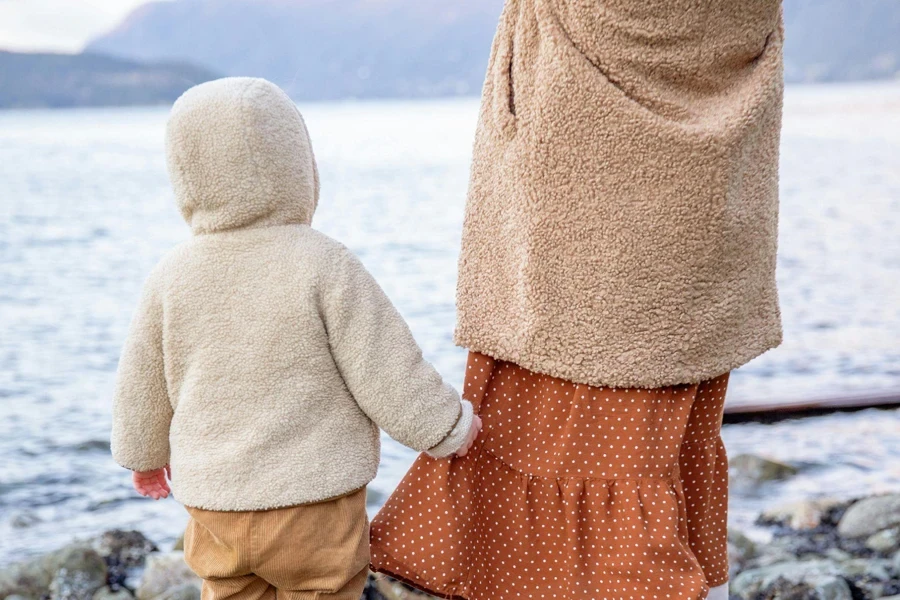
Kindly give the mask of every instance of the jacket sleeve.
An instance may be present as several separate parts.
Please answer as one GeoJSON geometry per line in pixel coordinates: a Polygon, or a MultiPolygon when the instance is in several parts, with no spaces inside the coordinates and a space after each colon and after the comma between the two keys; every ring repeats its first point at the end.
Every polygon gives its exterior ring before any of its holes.
{"type": "Polygon", "coordinates": [[[434,457],[448,456],[458,450],[465,442],[473,417],[471,404],[460,399],[456,391],[444,382],[433,366],[425,360],[407,325],[375,280],[348,250],[342,249],[340,259],[324,285],[322,311],[333,357],[348,388],[360,407],[373,422],[402,444],[419,451],[426,451],[434,457]]]}
{"type": "Polygon", "coordinates": [[[162,344],[163,312],[159,277],[152,274],[146,283],[119,361],[113,408],[112,453],[117,463],[134,471],[148,471],[163,467],[169,463],[169,430],[173,412],[166,385],[162,344]]]}

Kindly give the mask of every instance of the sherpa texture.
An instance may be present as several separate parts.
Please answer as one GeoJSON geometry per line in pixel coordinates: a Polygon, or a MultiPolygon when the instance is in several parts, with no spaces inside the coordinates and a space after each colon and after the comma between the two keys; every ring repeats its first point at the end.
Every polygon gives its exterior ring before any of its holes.
{"type": "Polygon", "coordinates": [[[303,119],[290,99],[277,87],[263,80],[236,78],[206,83],[187,92],[173,107],[167,134],[168,163],[179,206],[196,236],[170,252],[150,274],[120,360],[113,419],[112,446],[115,459],[130,470],[146,471],[172,464],[174,495],[185,505],[212,510],[260,510],[327,500],[365,486],[375,475],[379,461],[379,426],[401,443],[439,457],[454,453],[466,440],[473,411],[424,359],[406,324],[370,274],[344,246],[309,227],[319,195],[315,161],[303,119]]]}
{"type": "Polygon", "coordinates": [[[595,386],[654,387],[703,381],[730,371],[780,343],[782,336],[775,277],[778,197],[778,159],[783,93],[781,0],[507,0],[494,43],[477,132],[459,272],[457,344],[553,376],[595,386]]]}

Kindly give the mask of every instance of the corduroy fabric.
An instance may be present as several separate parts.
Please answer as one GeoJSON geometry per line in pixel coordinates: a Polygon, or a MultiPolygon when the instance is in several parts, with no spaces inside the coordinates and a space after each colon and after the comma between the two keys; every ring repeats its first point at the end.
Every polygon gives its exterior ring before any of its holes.
{"type": "Polygon", "coordinates": [[[404,445],[439,456],[452,455],[467,439],[473,410],[424,358],[409,329],[379,285],[347,248],[309,226],[318,200],[318,178],[304,121],[291,100],[273,84],[258,79],[231,78],[207,83],[188,91],[173,107],[167,138],[170,171],[178,202],[195,235],[168,253],[149,275],[121,355],[113,411],[112,452],[116,462],[135,471],[148,471],[172,464],[174,496],[185,505],[213,510],[261,510],[325,500],[364,486],[376,475],[380,450],[379,426],[404,445]]]}
{"type": "Polygon", "coordinates": [[[783,89],[781,0],[507,0],[494,42],[477,131],[459,267],[457,344],[549,375],[588,385],[649,388],[703,381],[732,370],[780,343],[782,334],[775,277],[778,210],[778,161],[783,89]]]}
{"type": "Polygon", "coordinates": [[[346,496],[322,503],[266,511],[222,512],[188,508],[191,517],[185,535],[185,560],[194,572],[203,579],[202,600],[351,600],[359,600],[367,579],[369,555],[365,488],[346,496]]]}

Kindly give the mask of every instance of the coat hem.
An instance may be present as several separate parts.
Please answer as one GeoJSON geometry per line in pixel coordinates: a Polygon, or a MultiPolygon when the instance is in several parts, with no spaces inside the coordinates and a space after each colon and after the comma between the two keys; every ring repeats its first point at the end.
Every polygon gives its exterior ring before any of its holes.
{"type": "Polygon", "coordinates": [[[188,500],[182,500],[177,490],[173,490],[173,497],[186,507],[215,512],[250,512],[275,510],[294,507],[315,505],[336,500],[354,494],[367,487],[374,477],[370,477],[363,485],[356,485],[345,491],[314,496],[310,499],[287,500],[265,505],[254,505],[226,506],[202,501],[188,500]]]}
{"type": "Polygon", "coordinates": [[[591,373],[575,368],[562,368],[546,367],[541,357],[530,357],[521,356],[517,353],[501,349],[504,345],[495,341],[484,339],[462,332],[458,327],[454,336],[454,341],[457,346],[488,356],[496,360],[513,363],[532,372],[565,380],[573,383],[598,387],[651,389],[677,385],[695,384],[710,380],[732,371],[780,345],[783,338],[780,327],[777,334],[758,344],[746,344],[746,351],[736,355],[733,359],[690,370],[684,369],[681,374],[675,374],[659,377],[650,376],[642,377],[629,376],[620,372],[599,370],[591,373]]]}

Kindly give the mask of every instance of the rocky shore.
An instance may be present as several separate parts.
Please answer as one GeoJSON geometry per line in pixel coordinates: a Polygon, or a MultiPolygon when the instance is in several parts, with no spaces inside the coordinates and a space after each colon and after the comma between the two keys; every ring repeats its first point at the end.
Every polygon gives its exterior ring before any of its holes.
{"type": "MultiPolygon", "coordinates": [[[[740,531],[729,531],[729,552],[732,600],[900,600],[900,494],[884,494],[849,500],[822,498],[773,507],[759,515],[757,523],[772,535],[766,542],[754,541],[740,531]]],[[[140,532],[112,530],[93,539],[76,542],[49,554],[0,568],[0,600],[200,600],[200,582],[184,562],[179,543],[173,548],[162,550],[140,532]]],[[[738,492],[742,487],[764,485],[770,480],[791,477],[791,466],[750,455],[735,457],[731,462],[732,488],[738,492]]],[[[362,600],[400,600],[428,598],[394,581],[378,576],[371,576],[362,600]]]]}
{"type": "Polygon", "coordinates": [[[900,494],[869,497],[851,501],[824,499],[799,502],[765,511],[758,519],[758,523],[773,528],[773,538],[767,543],[755,543],[738,531],[729,531],[729,557],[732,575],[730,590],[733,598],[743,600],[867,600],[881,598],[900,600],[900,494]]]}

